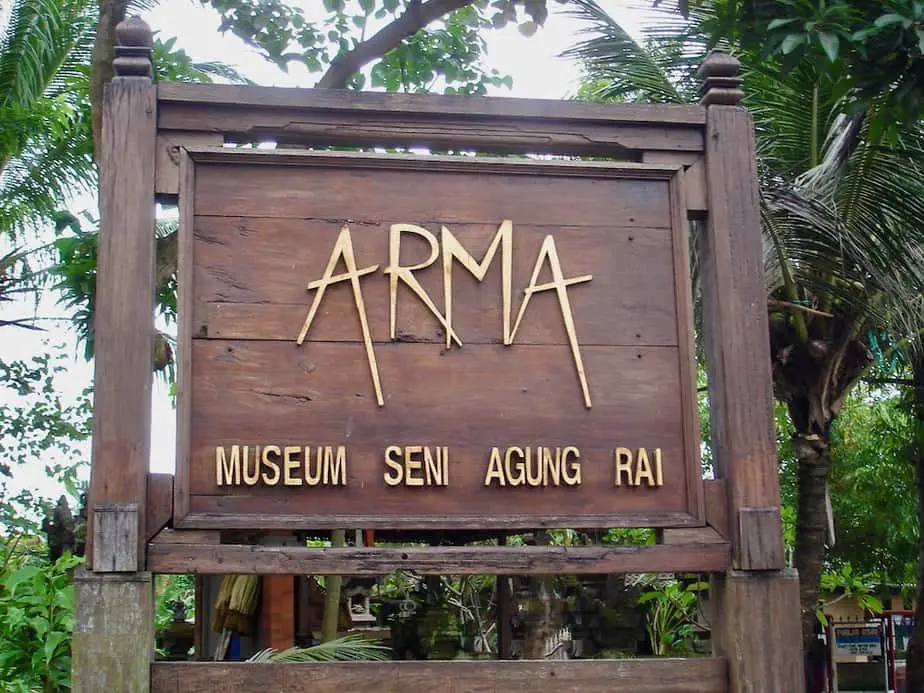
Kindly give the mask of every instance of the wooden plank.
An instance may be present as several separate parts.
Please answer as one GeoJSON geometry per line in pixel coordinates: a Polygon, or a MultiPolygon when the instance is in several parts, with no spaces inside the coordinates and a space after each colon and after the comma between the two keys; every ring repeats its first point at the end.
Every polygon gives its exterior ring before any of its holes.
{"type": "Polygon", "coordinates": [[[471,157],[411,157],[245,151],[225,150],[191,153],[197,162],[196,215],[230,217],[239,216],[293,219],[336,219],[343,223],[379,220],[386,223],[441,224],[498,224],[507,217],[514,225],[581,226],[631,226],[643,228],[671,228],[668,187],[677,170],[659,167],[600,165],[570,165],[563,162],[498,161],[471,157]]]}
{"type": "MultiPolygon", "coordinates": [[[[135,520],[144,523],[147,475],[149,466],[154,294],[154,200],[156,101],[155,89],[148,78],[116,78],[106,87],[100,148],[100,222],[95,335],[95,380],[93,450],[89,496],[90,517],[96,504],[133,502],[139,510],[135,520]]],[[[144,528],[136,528],[138,562],[143,561],[144,528]]],[[[88,546],[88,555],[95,553],[88,546]]]]}
{"type": "Polygon", "coordinates": [[[703,481],[704,487],[704,497],[706,524],[711,527],[723,537],[728,539],[730,535],[728,524],[728,496],[725,479],[708,479],[703,481]]]}
{"type": "Polygon", "coordinates": [[[375,511],[380,520],[373,524],[347,522],[345,526],[381,527],[414,526],[421,514],[433,514],[444,526],[497,527],[514,517],[521,526],[572,516],[571,526],[614,526],[618,515],[645,515],[650,511],[688,513],[687,480],[699,478],[695,458],[685,456],[677,352],[669,348],[584,347],[582,353],[595,401],[591,411],[582,407],[579,385],[566,347],[518,346],[516,354],[498,345],[472,345],[447,353],[429,344],[378,345],[377,363],[388,405],[377,410],[361,343],[313,343],[301,351],[281,342],[194,340],[192,351],[196,372],[191,395],[193,403],[189,456],[190,512],[292,516],[304,527],[329,527],[330,516],[375,511]],[[216,447],[247,446],[252,458],[257,445],[345,446],[345,484],[286,486],[282,483],[222,486],[216,484],[216,447]],[[580,455],[581,485],[520,485],[485,484],[492,447],[537,446],[553,449],[576,445],[580,455]],[[388,445],[449,448],[445,486],[385,485],[384,451],[388,445]],[[663,486],[628,486],[624,474],[615,487],[614,448],[662,450],[663,486]],[[508,414],[499,417],[496,402],[504,402],[508,414]],[[465,383],[491,383],[490,387],[464,388],[465,383]]]}
{"type": "Polygon", "coordinates": [[[741,539],[742,553],[739,561],[744,570],[774,570],[785,561],[782,544],[779,540],[781,521],[779,507],[769,508],[741,508],[738,512],[739,535],[741,539]]]}
{"type": "Polygon", "coordinates": [[[155,182],[155,194],[163,201],[171,201],[175,203],[179,190],[179,164],[181,148],[211,146],[222,146],[223,138],[219,133],[213,133],[174,131],[159,131],[157,136],[156,149],[155,182]]]}
{"type": "Polygon", "coordinates": [[[666,528],[659,531],[661,543],[665,544],[678,545],[694,543],[701,544],[727,544],[727,540],[710,527],[697,527],[695,528],[666,528]]]}
{"type": "Polygon", "coordinates": [[[139,540],[138,534],[140,525],[138,506],[134,504],[95,503],[93,507],[93,540],[91,544],[93,548],[92,560],[95,572],[136,572],[142,564],[138,558],[137,548],[139,540]]]}
{"type": "Polygon", "coordinates": [[[378,575],[400,570],[414,570],[422,574],[454,575],[573,574],[663,572],[714,572],[724,570],[728,565],[728,545],[710,542],[702,544],[627,546],[545,547],[541,546],[501,547],[318,548],[223,544],[213,545],[151,543],[148,548],[148,570],[159,573],[185,573],[194,571],[205,574],[243,573],[248,574],[323,574],[378,575]]]}
{"type": "Polygon", "coordinates": [[[145,542],[149,541],[171,521],[173,516],[173,474],[148,474],[145,528],[145,542]]]}
{"type": "MultiPolygon", "coordinates": [[[[707,364],[709,381],[716,474],[726,480],[732,518],[743,507],[771,507],[779,505],[779,494],[771,384],[766,299],[752,120],[746,110],[733,106],[712,106],[709,110],[706,162],[709,186],[709,225],[700,239],[707,364]]],[[[737,518],[733,523],[733,560],[736,567],[755,560],[768,567],[783,568],[782,547],[745,547],[737,518]],[[757,557],[761,550],[770,551],[763,561],[757,557]]],[[[772,543],[783,542],[779,531],[772,543]]]]}
{"type": "MultiPolygon", "coordinates": [[[[199,216],[194,220],[193,334],[201,337],[294,341],[310,304],[311,294],[304,289],[309,280],[322,276],[341,226],[335,221],[293,219],[199,216]]],[[[671,230],[613,226],[599,227],[514,224],[513,233],[512,285],[515,289],[514,310],[518,307],[546,235],[553,232],[565,272],[592,275],[595,280],[568,292],[573,312],[580,320],[579,340],[586,345],[678,345],[676,293],[673,282],[664,280],[675,272],[671,230]]],[[[464,344],[495,343],[502,337],[501,266],[496,258],[481,282],[458,263],[452,271],[453,325],[464,344]]],[[[310,333],[313,341],[359,341],[361,337],[352,290],[344,283],[330,287],[310,333]]],[[[567,344],[567,336],[554,292],[543,292],[531,298],[530,311],[517,334],[517,344],[567,344]]],[[[431,311],[404,285],[397,294],[398,329],[401,341],[445,342],[444,330],[431,311]]],[[[388,262],[389,223],[366,221],[350,226],[357,261],[363,265],[388,262]]],[[[389,300],[388,277],[380,272],[364,279],[364,300],[373,340],[389,340],[389,300]]],[[[452,225],[451,234],[476,258],[482,258],[497,230],[497,223],[452,225]]],[[[413,275],[437,305],[444,303],[443,271],[439,260],[413,275]]],[[[419,237],[405,237],[402,246],[405,263],[426,259],[426,245],[419,237]]],[[[424,226],[439,236],[440,223],[424,226]]]]}
{"type": "Polygon", "coordinates": [[[183,530],[163,529],[148,541],[155,543],[180,544],[216,544],[220,543],[220,532],[215,530],[183,530]]]}
{"type": "Polygon", "coordinates": [[[192,376],[193,292],[194,259],[193,248],[193,228],[195,213],[195,192],[196,169],[186,149],[180,151],[179,174],[179,227],[177,232],[178,260],[177,283],[178,311],[178,367],[176,387],[177,415],[176,452],[177,464],[177,479],[174,485],[174,521],[175,525],[189,512],[189,484],[186,467],[189,452],[192,408],[191,399],[192,376]]]}
{"type": "Polygon", "coordinates": [[[306,690],[307,681],[313,693],[431,693],[455,691],[469,693],[521,692],[548,693],[728,693],[727,662],[718,658],[691,659],[530,661],[425,661],[331,663],[313,664],[179,663],[157,662],[152,667],[152,693],[209,693],[219,687],[224,693],[241,693],[260,690],[287,693],[306,690]]]}
{"type": "Polygon", "coordinates": [[[575,101],[488,97],[427,95],[296,88],[265,87],[249,85],[231,85],[160,82],[158,86],[158,98],[167,113],[169,104],[209,104],[240,109],[250,107],[275,109],[290,108],[335,112],[397,113],[408,116],[427,113],[437,116],[449,115],[484,116],[495,118],[530,118],[540,120],[594,120],[609,123],[705,125],[705,109],[699,105],[594,103],[585,101],[575,101]]]}
{"type": "Polygon", "coordinates": [[[799,693],[805,690],[799,611],[799,585],[796,571],[751,572],[731,571],[726,575],[713,576],[710,594],[714,616],[712,629],[713,649],[720,656],[728,656],[731,685],[729,690],[735,693],[778,693],[783,691],[799,693]]]}

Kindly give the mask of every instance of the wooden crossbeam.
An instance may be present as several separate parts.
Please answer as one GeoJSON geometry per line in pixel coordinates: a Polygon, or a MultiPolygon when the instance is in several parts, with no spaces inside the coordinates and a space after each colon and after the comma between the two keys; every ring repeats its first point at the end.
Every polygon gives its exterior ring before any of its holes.
{"type": "Polygon", "coordinates": [[[323,574],[376,575],[401,570],[413,570],[422,574],[582,574],[668,572],[718,572],[729,566],[729,550],[727,543],[698,543],[638,546],[598,546],[556,547],[552,546],[486,547],[322,548],[222,544],[164,543],[155,542],[148,545],[147,570],[157,573],[168,573],[323,574]]]}
{"type": "Polygon", "coordinates": [[[718,658],[690,659],[527,661],[412,661],[303,664],[187,663],[157,662],[152,667],[152,693],[205,693],[220,689],[224,693],[240,693],[262,690],[283,691],[310,690],[314,693],[435,693],[439,691],[528,691],[532,693],[566,693],[570,691],[589,693],[725,693],[729,690],[726,660],[718,658]]]}

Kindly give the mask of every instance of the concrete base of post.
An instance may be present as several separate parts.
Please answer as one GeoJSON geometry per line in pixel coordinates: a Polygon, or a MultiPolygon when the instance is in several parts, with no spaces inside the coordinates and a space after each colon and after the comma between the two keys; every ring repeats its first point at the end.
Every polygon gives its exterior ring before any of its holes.
{"type": "Polygon", "coordinates": [[[72,650],[72,693],[100,693],[104,691],[123,693],[150,693],[150,667],[154,653],[154,624],[153,579],[151,573],[103,573],[81,570],[75,574],[75,621],[72,650]]]}

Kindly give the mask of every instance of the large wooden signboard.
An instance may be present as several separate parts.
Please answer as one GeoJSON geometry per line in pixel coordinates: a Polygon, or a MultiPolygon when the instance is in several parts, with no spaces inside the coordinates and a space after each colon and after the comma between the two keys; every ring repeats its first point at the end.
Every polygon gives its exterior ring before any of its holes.
{"type": "Polygon", "coordinates": [[[398,527],[673,526],[703,524],[693,381],[687,235],[680,168],[648,165],[217,149],[192,149],[181,164],[181,343],[180,448],[175,523],[185,527],[398,527]]]}

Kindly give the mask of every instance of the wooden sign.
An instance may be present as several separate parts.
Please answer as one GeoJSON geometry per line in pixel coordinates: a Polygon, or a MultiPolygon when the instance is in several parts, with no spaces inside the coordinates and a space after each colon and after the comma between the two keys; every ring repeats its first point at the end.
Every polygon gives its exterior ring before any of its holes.
{"type": "Polygon", "coordinates": [[[672,526],[703,524],[692,357],[686,214],[682,199],[682,175],[676,168],[650,165],[216,149],[184,153],[181,163],[181,309],[180,443],[175,522],[180,527],[220,528],[437,527],[441,528],[672,526]]]}

